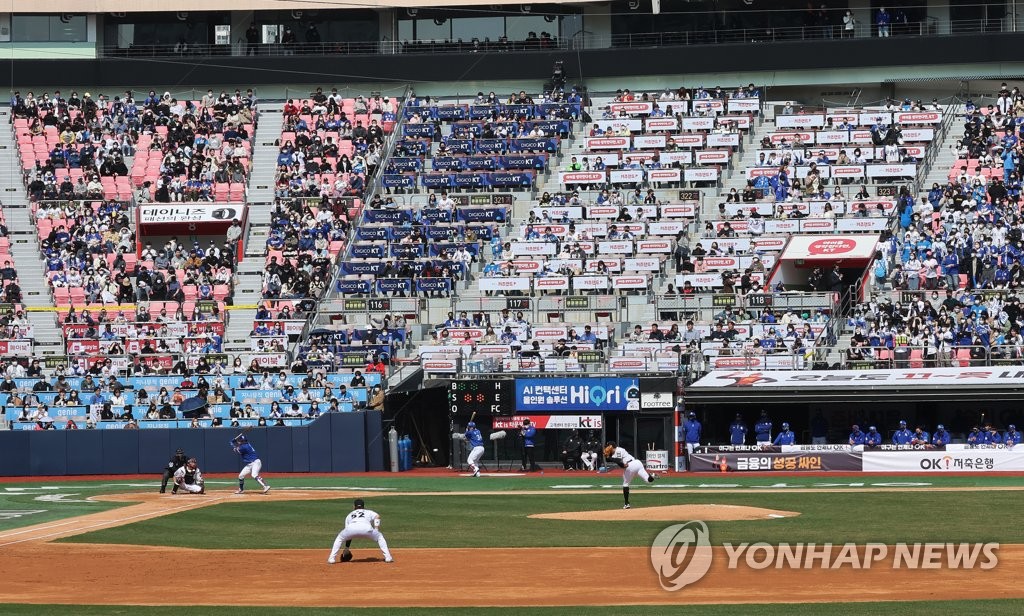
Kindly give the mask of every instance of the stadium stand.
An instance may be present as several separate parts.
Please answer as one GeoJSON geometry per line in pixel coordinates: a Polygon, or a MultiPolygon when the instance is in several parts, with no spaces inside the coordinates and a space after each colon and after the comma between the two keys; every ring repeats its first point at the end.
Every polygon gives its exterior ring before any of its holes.
{"type": "MultiPolygon", "coordinates": [[[[259,213],[267,216],[260,302],[243,352],[225,353],[223,341],[240,257],[230,249],[170,242],[140,247],[131,208],[148,201],[245,201],[257,119],[255,96],[238,91],[179,103],[170,93],[134,98],[30,96],[18,102],[14,130],[67,357],[64,377],[153,378],[162,375],[173,381],[231,375],[215,383],[229,399],[220,420],[259,419],[229,402],[249,400],[256,415],[275,420],[269,402],[239,390],[260,390],[282,368],[301,390],[302,374],[322,371],[336,383],[372,375],[378,383],[410,364],[431,373],[679,373],[691,380],[714,368],[809,369],[835,358],[859,361],[845,346],[865,346],[843,314],[861,299],[860,316],[897,330],[887,304],[867,301],[871,290],[943,289],[923,272],[917,286],[887,271],[904,272],[924,243],[933,250],[936,233],[959,222],[949,204],[990,195],[987,179],[999,174],[998,145],[978,145],[1000,116],[989,109],[968,109],[963,162],[947,167],[949,181],[916,203],[913,194],[952,121],[940,105],[906,101],[859,107],[817,107],[768,103],[758,85],[598,94],[549,84],[534,96],[524,90],[502,98],[484,87],[475,98],[351,95],[323,89],[285,100],[274,162],[273,203],[259,213]],[[854,282],[826,269],[810,270],[804,284],[773,282],[789,236],[877,236],[887,275],[854,282]],[[131,169],[126,193],[122,166],[131,169]],[[101,185],[89,188],[93,168],[101,185]]],[[[975,276],[956,275],[957,287],[1011,286],[997,260],[990,275],[981,259],[975,276]]],[[[297,410],[306,418],[318,412],[303,400],[297,410]]],[[[12,419],[29,420],[23,405],[12,419]]],[[[897,361],[879,352],[871,361],[897,361]]],[[[366,403],[365,389],[350,402],[366,403]]]]}

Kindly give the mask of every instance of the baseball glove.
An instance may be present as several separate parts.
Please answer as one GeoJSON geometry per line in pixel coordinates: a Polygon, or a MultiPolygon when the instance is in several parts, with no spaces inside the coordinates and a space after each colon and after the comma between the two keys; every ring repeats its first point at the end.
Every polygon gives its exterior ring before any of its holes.
{"type": "Polygon", "coordinates": [[[615,448],[610,445],[606,445],[603,450],[604,456],[606,458],[611,458],[614,453],[615,449],[615,448]]]}

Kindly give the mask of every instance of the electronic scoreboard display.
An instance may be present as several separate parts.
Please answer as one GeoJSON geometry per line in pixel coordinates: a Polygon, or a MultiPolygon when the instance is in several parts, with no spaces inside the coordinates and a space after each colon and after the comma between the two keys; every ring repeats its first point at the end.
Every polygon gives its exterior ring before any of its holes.
{"type": "Polygon", "coordinates": [[[513,401],[514,395],[514,380],[458,380],[452,382],[449,394],[452,414],[469,415],[476,413],[482,415],[512,415],[514,407],[513,401]]]}

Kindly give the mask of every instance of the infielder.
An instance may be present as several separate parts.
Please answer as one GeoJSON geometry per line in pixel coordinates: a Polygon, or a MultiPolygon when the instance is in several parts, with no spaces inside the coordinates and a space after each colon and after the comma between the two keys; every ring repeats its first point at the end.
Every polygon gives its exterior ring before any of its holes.
{"type": "Polygon", "coordinates": [[[614,460],[623,470],[623,489],[624,504],[623,509],[630,509],[629,497],[631,481],[639,475],[645,482],[652,483],[660,476],[656,473],[649,473],[641,462],[628,453],[624,448],[617,447],[615,441],[608,441],[603,449],[606,460],[614,460]]]}
{"type": "Polygon", "coordinates": [[[475,422],[470,421],[467,425],[467,429],[465,433],[465,438],[471,448],[467,458],[467,463],[474,477],[480,477],[480,470],[478,463],[483,455],[485,450],[484,443],[481,432],[476,427],[475,422]]]}
{"type": "Polygon", "coordinates": [[[234,452],[240,455],[242,461],[245,465],[242,469],[238,477],[239,487],[235,494],[240,494],[244,493],[244,487],[245,477],[250,474],[263,488],[262,493],[265,494],[270,491],[270,487],[263,479],[260,474],[262,463],[252,445],[248,443],[246,436],[244,434],[240,434],[230,441],[234,452]]]}
{"type": "Polygon", "coordinates": [[[381,518],[375,511],[365,509],[363,499],[355,499],[354,504],[354,509],[346,516],[344,529],[337,535],[327,562],[333,565],[337,560],[337,556],[344,542],[344,550],[341,555],[341,562],[351,561],[353,557],[350,548],[353,538],[366,538],[376,541],[384,557],[384,562],[389,563],[393,562],[393,558],[390,552],[385,538],[380,531],[381,518]]]}
{"type": "Polygon", "coordinates": [[[185,465],[178,468],[174,474],[174,491],[181,490],[195,494],[205,494],[204,480],[201,471],[198,467],[196,458],[189,458],[185,465]]]}

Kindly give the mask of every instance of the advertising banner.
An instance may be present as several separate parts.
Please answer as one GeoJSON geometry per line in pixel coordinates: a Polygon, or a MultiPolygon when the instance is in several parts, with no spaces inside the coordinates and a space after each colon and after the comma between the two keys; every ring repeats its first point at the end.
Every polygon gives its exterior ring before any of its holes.
{"type": "Polygon", "coordinates": [[[185,205],[160,204],[158,205],[143,205],[139,207],[139,224],[196,223],[219,222],[229,223],[235,219],[242,219],[243,207],[234,206],[193,204],[185,205]]]}
{"type": "Polygon", "coordinates": [[[32,356],[32,341],[28,340],[0,340],[0,355],[11,356],[32,356]]]}
{"type": "Polygon", "coordinates": [[[603,183],[606,178],[605,172],[593,172],[575,171],[573,172],[560,172],[560,183],[568,185],[571,184],[592,184],[603,183]]]}
{"type": "Polygon", "coordinates": [[[781,387],[858,389],[863,388],[897,388],[906,389],[920,387],[951,386],[1000,386],[1007,387],[1019,385],[1021,377],[1019,369],[994,367],[973,367],[969,368],[924,368],[857,370],[829,370],[808,372],[794,371],[775,371],[768,373],[752,373],[713,371],[694,383],[693,388],[715,387],[740,387],[773,388],[781,387]]]}
{"type": "Polygon", "coordinates": [[[689,182],[697,182],[716,181],[719,176],[719,169],[714,167],[709,168],[693,168],[685,170],[685,180],[689,182]]]}
{"type": "MultiPolygon", "coordinates": [[[[707,136],[707,145],[710,147],[739,147],[740,135],[737,133],[712,133],[707,136]]],[[[740,128],[746,128],[742,124],[740,128]]]]}
{"type": "Polygon", "coordinates": [[[822,452],[788,453],[765,451],[735,452],[715,452],[713,448],[703,448],[701,453],[696,452],[690,455],[690,470],[696,472],[787,472],[862,471],[862,460],[861,453],[853,451],[828,451],[822,452]]]}
{"type": "Polygon", "coordinates": [[[630,145],[630,137],[590,137],[585,140],[584,149],[588,151],[607,149],[614,150],[629,149],[630,145]]]}
{"type": "Polygon", "coordinates": [[[868,472],[905,472],[928,473],[963,472],[1017,472],[1024,471],[1024,450],[1018,451],[1019,447],[1012,449],[979,449],[956,451],[911,451],[885,452],[865,451],[863,455],[863,471],[868,472]]]}
{"type": "Polygon", "coordinates": [[[805,114],[803,115],[786,115],[776,116],[775,121],[776,126],[780,128],[801,128],[820,127],[825,124],[825,114],[805,114]]]}
{"type": "Polygon", "coordinates": [[[866,173],[868,178],[887,177],[901,177],[910,178],[915,177],[917,168],[915,164],[909,163],[888,163],[884,164],[870,164],[866,165],[866,173]]]}
{"type": "Polygon", "coordinates": [[[729,98],[727,105],[728,111],[733,112],[757,112],[760,108],[760,98],[748,98],[744,99],[734,98],[729,98]]]}
{"type": "Polygon", "coordinates": [[[530,291],[530,278],[524,277],[491,277],[480,279],[480,289],[484,291],[530,291]]]}
{"type": "Polygon", "coordinates": [[[929,112],[900,112],[895,114],[894,118],[896,123],[901,124],[941,124],[942,120],[942,113],[935,111],[929,112]]]}
{"type": "Polygon", "coordinates": [[[625,113],[630,115],[635,114],[650,114],[653,110],[653,102],[634,101],[632,102],[613,102],[609,104],[609,110],[614,113],[625,113]]]}
{"type": "Polygon", "coordinates": [[[639,381],[635,378],[569,378],[531,379],[515,380],[515,407],[517,411],[566,412],[576,411],[599,412],[619,412],[629,410],[639,410],[639,381]]]}
{"type": "Polygon", "coordinates": [[[521,428],[523,420],[529,419],[536,429],[603,429],[603,420],[601,415],[517,415],[510,417],[495,418],[492,425],[493,430],[516,430],[521,428]]]}

